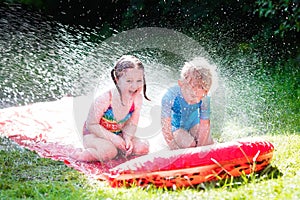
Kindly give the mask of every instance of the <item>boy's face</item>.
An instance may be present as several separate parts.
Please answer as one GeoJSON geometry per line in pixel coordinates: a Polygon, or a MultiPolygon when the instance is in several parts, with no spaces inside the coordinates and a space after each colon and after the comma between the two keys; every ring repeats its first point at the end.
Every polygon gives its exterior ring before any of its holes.
{"type": "Polygon", "coordinates": [[[183,94],[185,100],[190,104],[198,103],[203,97],[207,95],[208,91],[203,87],[203,83],[201,79],[191,78],[187,78],[183,80],[179,80],[178,83],[181,88],[181,90],[183,94]]]}

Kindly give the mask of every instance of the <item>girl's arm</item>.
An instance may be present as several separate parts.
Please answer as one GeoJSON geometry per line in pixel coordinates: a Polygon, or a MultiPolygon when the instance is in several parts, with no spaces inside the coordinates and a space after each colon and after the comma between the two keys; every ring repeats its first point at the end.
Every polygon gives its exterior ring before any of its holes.
{"type": "Polygon", "coordinates": [[[131,117],[126,123],[122,129],[123,137],[125,141],[126,155],[130,155],[132,153],[134,146],[133,148],[133,144],[132,140],[134,137],[136,132],[139,119],[140,115],[140,112],[142,104],[142,95],[138,95],[134,100],[135,109],[133,112],[131,117]]]}
{"type": "Polygon", "coordinates": [[[142,104],[143,98],[141,94],[139,94],[134,100],[134,104],[135,108],[134,112],[133,112],[131,117],[126,123],[122,129],[123,137],[131,140],[132,139],[134,138],[137,128],[138,122],[139,122],[140,112],[142,104]]]}

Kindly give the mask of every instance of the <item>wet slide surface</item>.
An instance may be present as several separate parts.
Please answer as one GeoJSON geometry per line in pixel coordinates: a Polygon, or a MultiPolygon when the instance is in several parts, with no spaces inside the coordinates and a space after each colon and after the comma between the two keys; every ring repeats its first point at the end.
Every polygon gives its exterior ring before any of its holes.
{"type": "Polygon", "coordinates": [[[232,176],[239,176],[243,173],[249,174],[255,171],[259,171],[266,167],[272,159],[274,148],[270,142],[260,138],[244,138],[234,141],[223,143],[219,143],[204,147],[176,150],[171,151],[166,149],[143,156],[134,158],[135,157],[128,158],[120,157],[112,161],[103,163],[99,162],[82,162],[74,160],[68,156],[75,150],[75,148],[82,147],[80,130],[78,130],[78,124],[74,121],[73,110],[73,97],[65,97],[59,100],[50,102],[42,102],[24,106],[5,108],[0,110],[0,134],[9,138],[21,146],[36,152],[39,156],[64,162],[66,165],[94,178],[108,181],[110,185],[114,187],[139,185],[143,187],[152,184],[158,187],[171,187],[175,185],[179,187],[189,186],[212,180],[216,180],[232,176]]]}

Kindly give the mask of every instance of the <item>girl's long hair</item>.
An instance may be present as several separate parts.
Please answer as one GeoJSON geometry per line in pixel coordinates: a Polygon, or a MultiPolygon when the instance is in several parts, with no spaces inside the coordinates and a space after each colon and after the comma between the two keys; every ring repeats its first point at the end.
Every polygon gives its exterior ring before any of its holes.
{"type": "MultiPolygon", "coordinates": [[[[117,79],[118,79],[123,75],[125,70],[128,69],[137,68],[135,69],[140,69],[144,70],[144,67],[142,63],[139,59],[134,56],[128,55],[123,55],[116,63],[114,67],[111,71],[111,76],[118,91],[120,95],[121,101],[122,103],[122,96],[121,91],[118,85],[117,84],[117,79]]],[[[150,101],[146,94],[146,88],[147,90],[145,76],[143,73],[143,83],[144,81],[143,90],[143,94],[144,98],[150,101]]]]}

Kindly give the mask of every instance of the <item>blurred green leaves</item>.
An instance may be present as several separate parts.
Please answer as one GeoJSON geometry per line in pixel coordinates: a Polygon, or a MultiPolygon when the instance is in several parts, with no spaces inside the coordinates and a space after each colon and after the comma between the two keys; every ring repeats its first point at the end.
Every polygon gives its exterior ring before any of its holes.
{"type": "Polygon", "coordinates": [[[254,12],[259,14],[260,17],[270,20],[274,26],[274,34],[279,34],[282,38],[285,34],[285,33],[289,31],[298,32],[300,31],[300,14],[299,1],[297,0],[281,0],[277,1],[271,0],[258,0],[255,2],[256,6],[254,12]]]}

